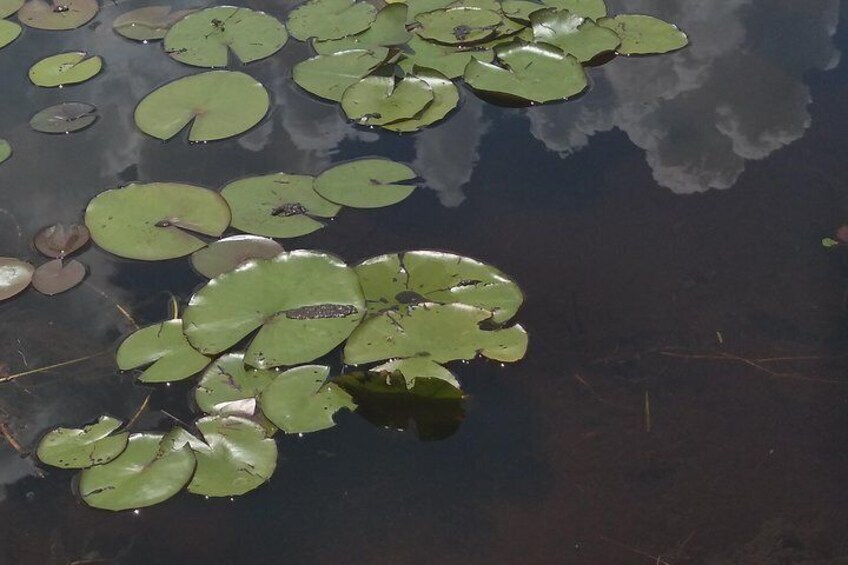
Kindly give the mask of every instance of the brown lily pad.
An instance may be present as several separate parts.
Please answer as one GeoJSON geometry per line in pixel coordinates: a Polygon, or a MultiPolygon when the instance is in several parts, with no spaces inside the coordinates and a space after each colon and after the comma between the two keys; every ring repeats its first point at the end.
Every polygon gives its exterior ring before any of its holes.
{"type": "Polygon", "coordinates": [[[235,269],[240,265],[251,259],[271,259],[284,251],[283,246],[271,238],[249,235],[238,235],[225,238],[212,243],[208,246],[193,253],[191,257],[191,264],[198,273],[210,279],[235,269]]]}
{"type": "Polygon", "coordinates": [[[32,283],[34,288],[41,293],[50,296],[62,293],[78,285],[86,277],[86,269],[83,264],[75,260],[71,260],[64,262],[60,259],[56,259],[38,267],[35,271],[32,278],[32,283]]]}
{"type": "Polygon", "coordinates": [[[39,231],[34,238],[33,242],[37,250],[44,255],[48,257],[58,259],[69,255],[80,249],[87,244],[90,238],[89,230],[85,226],[78,224],[72,224],[68,226],[61,224],[55,224],[39,231]]]}
{"type": "Polygon", "coordinates": [[[32,280],[33,276],[34,268],[31,264],[14,258],[4,257],[0,257],[0,300],[4,300],[12,297],[26,289],[32,280]]]}

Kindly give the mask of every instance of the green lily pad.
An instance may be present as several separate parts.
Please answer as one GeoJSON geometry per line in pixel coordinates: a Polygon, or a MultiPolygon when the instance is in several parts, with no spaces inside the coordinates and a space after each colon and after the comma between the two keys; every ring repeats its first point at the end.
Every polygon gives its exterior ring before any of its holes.
{"type": "Polygon", "coordinates": [[[85,226],[77,224],[63,225],[65,224],[55,224],[42,229],[38,232],[33,239],[33,243],[36,249],[45,256],[52,258],[63,258],[77,251],[87,244],[90,239],[90,235],[89,231],[85,226]]]}
{"type": "Polygon", "coordinates": [[[256,415],[256,404],[261,393],[277,375],[277,371],[251,368],[244,366],[244,353],[230,353],[219,358],[204,372],[194,391],[194,398],[199,409],[208,414],[223,413],[229,413],[234,403],[246,401],[252,404],[239,412],[256,415]]]}
{"type": "Polygon", "coordinates": [[[4,139],[0,139],[0,163],[2,163],[11,157],[13,152],[12,147],[10,143],[4,139]]]}
{"type": "Polygon", "coordinates": [[[91,507],[115,511],[146,507],[162,502],[172,497],[186,486],[194,473],[196,462],[194,454],[187,443],[177,447],[174,441],[166,435],[149,433],[131,434],[126,448],[117,458],[108,463],[83,470],[80,476],[79,491],[83,500],[91,507]]]}
{"type": "Polygon", "coordinates": [[[488,358],[504,362],[511,362],[522,358],[526,351],[528,339],[526,332],[519,324],[505,329],[481,330],[480,323],[492,321],[492,312],[466,304],[441,304],[423,303],[409,308],[400,313],[389,311],[367,320],[352,333],[344,348],[344,362],[355,365],[389,359],[401,359],[419,357],[426,357],[438,363],[461,359],[470,360],[481,354],[488,358]]]}
{"type": "Polygon", "coordinates": [[[83,264],[75,260],[55,259],[38,267],[33,274],[32,285],[39,292],[48,296],[52,296],[69,290],[80,284],[88,272],[83,264]]]}
{"type": "Polygon", "coordinates": [[[65,134],[80,131],[94,124],[98,117],[96,108],[86,103],[74,102],[66,102],[46,108],[33,116],[30,121],[30,126],[36,131],[51,134],[65,134]]]}
{"type": "Polygon", "coordinates": [[[0,257],[0,301],[10,298],[18,294],[27,288],[31,282],[35,269],[31,264],[14,258],[4,257],[0,257]]]}
{"type": "Polygon", "coordinates": [[[432,379],[442,381],[449,384],[456,392],[449,396],[462,397],[460,384],[454,375],[441,365],[428,358],[420,357],[404,359],[396,359],[370,369],[372,373],[392,375],[400,375],[405,383],[407,388],[411,391],[421,385],[417,392],[421,393],[426,388],[439,390],[440,395],[446,394],[442,386],[428,387],[421,382],[432,379]]]}
{"type": "Polygon", "coordinates": [[[365,312],[364,302],[356,273],[337,257],[319,252],[300,250],[281,254],[272,259],[252,261],[240,269],[215,278],[193,295],[184,313],[184,331],[191,344],[202,353],[217,354],[229,348],[258,329],[245,354],[245,364],[259,368],[306,363],[326,354],[346,339],[358,324],[365,312]]]}
{"type": "Polygon", "coordinates": [[[245,73],[229,71],[211,71],[178,79],[148,94],[135,109],[135,122],[144,133],[163,140],[172,138],[191,122],[189,140],[193,142],[218,140],[238,135],[250,129],[263,119],[270,106],[269,96],[263,85],[245,73]]]}
{"type": "Polygon", "coordinates": [[[623,55],[633,55],[662,54],[680,49],[688,45],[688,37],[674,25],[657,18],[645,15],[619,15],[612,18],[604,18],[598,21],[599,25],[610,29],[621,38],[621,44],[617,51],[623,55]]]}
{"type": "Polygon", "coordinates": [[[86,52],[68,52],[44,58],[32,66],[29,70],[28,76],[32,83],[41,87],[57,87],[84,82],[97,75],[102,69],[102,59],[98,56],[88,57],[86,52]]]}
{"type": "Polygon", "coordinates": [[[221,194],[228,202],[232,211],[232,227],[248,233],[270,237],[289,238],[302,236],[313,232],[326,226],[323,219],[332,218],[341,210],[340,206],[327,200],[318,194],[313,188],[314,177],[305,175],[291,175],[284,173],[273,174],[243,179],[229,184],[222,189],[221,194]]]}
{"type": "Polygon", "coordinates": [[[319,194],[327,199],[340,204],[356,208],[377,208],[391,205],[406,199],[413,191],[416,185],[396,183],[417,178],[417,173],[406,165],[385,159],[373,158],[365,158],[334,166],[320,175],[315,179],[314,188],[319,194]]]}
{"type": "Polygon", "coordinates": [[[96,16],[99,10],[98,0],[53,0],[49,2],[44,0],[29,0],[18,10],[18,19],[24,24],[33,28],[47,30],[71,30],[86,24],[96,16]]]}
{"type": "Polygon", "coordinates": [[[342,409],[355,410],[356,406],[349,394],[336,384],[328,381],[329,367],[314,365],[306,365],[288,370],[278,375],[263,391],[260,398],[261,410],[269,420],[286,433],[308,433],[329,428],[335,425],[334,414],[342,409]]]}
{"type": "Polygon", "coordinates": [[[37,450],[37,457],[43,463],[60,468],[73,469],[82,469],[106,463],[118,457],[126,448],[129,434],[125,432],[112,435],[121,425],[121,421],[104,415],[95,423],[81,429],[63,428],[55,429],[44,436],[39,443],[37,450]]]}
{"type": "Polygon", "coordinates": [[[313,42],[313,47],[318,54],[329,54],[351,49],[371,49],[405,44],[411,39],[412,35],[406,28],[405,24],[407,17],[408,8],[404,3],[386,5],[378,12],[372,25],[364,32],[339,39],[313,42]]]}
{"type": "Polygon", "coordinates": [[[388,50],[384,48],[377,48],[372,50],[358,49],[347,50],[325,55],[319,55],[300,62],[293,67],[293,80],[302,88],[308,92],[322,98],[338,102],[347,88],[356,83],[386,61],[388,50]]]}
{"type": "Polygon", "coordinates": [[[20,36],[22,30],[21,26],[14,22],[0,19],[0,49],[8,45],[20,36]]]}
{"type": "Polygon", "coordinates": [[[469,62],[464,75],[466,83],[474,90],[489,93],[504,94],[528,101],[541,103],[570,98],[582,92],[588,85],[587,77],[581,64],[573,56],[567,55],[557,48],[544,44],[536,44],[517,40],[511,43],[497,47],[495,51],[496,58],[502,66],[474,60],[469,62]]]}
{"type": "Polygon", "coordinates": [[[449,45],[464,45],[482,41],[494,35],[503,18],[499,13],[490,10],[468,7],[456,7],[417,14],[416,20],[420,27],[415,28],[415,32],[423,38],[449,45]]]}
{"type": "Polygon", "coordinates": [[[149,6],[129,11],[117,17],[113,22],[113,30],[120,35],[128,39],[145,42],[164,39],[169,29],[176,23],[186,16],[196,11],[192,9],[182,10],[173,10],[171,6],[157,5],[159,6],[149,6]]]}
{"type": "Polygon", "coordinates": [[[423,111],[434,99],[434,94],[428,83],[411,75],[398,80],[393,76],[371,75],[350,86],[345,91],[341,100],[341,105],[347,116],[361,125],[383,125],[411,118],[423,111]]]}
{"type": "Polygon", "coordinates": [[[431,251],[412,251],[402,253],[381,255],[367,260],[356,266],[355,270],[360,279],[369,314],[374,315],[390,310],[400,310],[406,307],[424,302],[444,304],[455,303],[467,304],[489,311],[494,322],[503,323],[514,317],[523,301],[523,295],[518,285],[498,269],[477,260],[445,252],[431,251]]]}
{"type": "Polygon", "coordinates": [[[405,53],[398,64],[406,73],[414,73],[415,67],[429,68],[438,72],[450,79],[461,77],[468,63],[473,59],[491,63],[494,57],[494,52],[490,49],[479,48],[460,50],[455,46],[441,45],[427,41],[415,36],[409,41],[408,45],[410,52],[405,53]]]}
{"type": "Polygon", "coordinates": [[[0,19],[5,19],[17,12],[24,4],[24,0],[0,0],[0,19]]]}
{"type": "Polygon", "coordinates": [[[332,40],[356,34],[367,29],[375,19],[377,11],[374,6],[366,2],[358,2],[354,0],[311,0],[290,12],[287,22],[287,26],[291,35],[304,42],[312,38],[320,40],[332,40]]]}
{"type": "Polygon", "coordinates": [[[284,251],[283,247],[272,239],[250,235],[236,235],[216,241],[193,253],[191,257],[192,267],[200,274],[210,279],[226,272],[232,271],[247,261],[254,259],[269,259],[284,251]]]}
{"type": "Polygon", "coordinates": [[[602,54],[614,52],[621,45],[621,40],[617,34],[608,28],[598,25],[591,20],[564,10],[559,11],[551,10],[546,10],[534,13],[531,17],[532,25],[535,41],[549,44],[559,48],[565,53],[574,56],[579,62],[587,62],[602,54]]]}
{"type": "Polygon", "coordinates": [[[140,382],[169,382],[182,380],[198,373],[208,366],[211,360],[191,347],[184,335],[182,329],[183,324],[181,319],[173,319],[139,329],[124,340],[117,350],[116,361],[120,370],[129,370],[151,364],[139,377],[140,382]]]}
{"type": "Polygon", "coordinates": [[[401,132],[414,132],[433,124],[443,119],[459,104],[459,93],[454,83],[442,74],[434,70],[417,67],[413,69],[415,77],[427,83],[433,93],[433,101],[422,111],[412,118],[387,124],[382,127],[392,131],[401,132]]]}
{"type": "Polygon", "coordinates": [[[220,236],[230,223],[230,212],[227,203],[218,193],[196,186],[172,183],[149,183],[145,184],[132,184],[122,188],[105,191],[94,198],[88,205],[85,215],[85,222],[95,243],[107,251],[126,258],[145,260],[162,260],[180,257],[191,254],[207,244],[193,233],[214,237],[220,236]]]}
{"type": "Polygon", "coordinates": [[[164,48],[166,53],[176,60],[189,65],[204,67],[223,67],[227,65],[230,50],[243,64],[267,58],[281,49],[289,37],[282,23],[266,13],[245,8],[226,6],[219,6],[198,11],[186,16],[171,27],[164,39],[164,48]]]}
{"type": "Polygon", "coordinates": [[[269,480],[275,470],[278,455],[275,441],[267,437],[261,425],[243,417],[215,415],[202,418],[196,424],[206,443],[201,447],[194,447],[197,464],[195,473],[187,488],[190,493],[212,497],[218,497],[242,495],[260,486],[269,480]]]}
{"type": "Polygon", "coordinates": [[[594,20],[597,20],[607,15],[607,8],[604,0],[542,0],[543,4],[553,8],[567,10],[572,13],[594,20]]]}
{"type": "Polygon", "coordinates": [[[502,4],[502,12],[507,18],[527,24],[530,24],[530,15],[537,11],[549,8],[547,5],[527,0],[505,0],[502,4]]]}

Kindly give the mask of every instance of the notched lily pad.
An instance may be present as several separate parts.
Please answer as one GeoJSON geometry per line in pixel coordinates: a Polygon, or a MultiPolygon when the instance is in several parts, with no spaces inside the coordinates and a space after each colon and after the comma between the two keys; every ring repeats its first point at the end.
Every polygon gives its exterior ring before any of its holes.
{"type": "Polygon", "coordinates": [[[398,64],[405,72],[414,74],[416,67],[432,69],[452,80],[463,75],[464,70],[469,62],[474,59],[490,63],[494,57],[494,51],[477,46],[469,49],[460,49],[456,46],[438,44],[427,41],[415,36],[409,42],[407,46],[409,51],[405,52],[398,64]]]}
{"type": "Polygon", "coordinates": [[[86,24],[95,17],[99,10],[98,0],[54,0],[50,1],[40,0],[29,0],[18,10],[18,18],[21,22],[29,27],[46,30],[71,30],[86,24]]]}
{"type": "Polygon", "coordinates": [[[51,134],[66,134],[82,130],[92,125],[98,119],[97,110],[94,106],[85,103],[75,102],[68,102],[49,107],[35,114],[30,121],[30,126],[36,131],[51,134]]]}
{"type": "Polygon", "coordinates": [[[85,222],[95,243],[102,248],[121,257],[144,260],[162,260],[186,256],[203,247],[207,244],[194,233],[218,238],[229,225],[230,213],[227,203],[218,193],[196,186],[172,183],[150,183],[146,184],[132,184],[125,187],[106,191],[92,199],[86,210],[85,222]]]}
{"type": "Polygon", "coordinates": [[[22,30],[21,26],[14,22],[0,19],[0,49],[8,45],[20,36],[22,30]]]}
{"type": "Polygon", "coordinates": [[[399,376],[411,393],[426,396],[437,394],[441,397],[450,398],[462,398],[460,383],[452,373],[441,365],[427,358],[421,357],[416,358],[397,359],[369,369],[371,373],[384,375],[388,377],[399,376]],[[452,390],[448,390],[440,385],[426,385],[428,380],[437,380],[449,384],[452,390]]]}
{"type": "Polygon", "coordinates": [[[567,10],[574,14],[595,20],[602,18],[607,15],[607,8],[604,0],[542,0],[542,3],[553,8],[567,10]]]}
{"type": "Polygon", "coordinates": [[[10,298],[18,294],[27,288],[31,282],[35,268],[29,263],[14,258],[4,257],[0,257],[0,301],[10,298]]]}
{"type": "Polygon", "coordinates": [[[287,26],[292,36],[302,41],[306,41],[312,38],[320,40],[328,40],[337,39],[356,34],[367,29],[375,19],[377,11],[375,7],[369,3],[352,0],[310,0],[290,13],[287,22],[287,26]]]}
{"type": "Polygon", "coordinates": [[[407,17],[408,8],[406,4],[399,3],[386,5],[378,12],[372,25],[363,32],[339,39],[313,42],[313,47],[318,54],[328,54],[351,49],[370,49],[402,45],[408,42],[413,35],[406,28],[405,24],[407,17]]]}
{"type": "Polygon", "coordinates": [[[413,71],[415,77],[427,83],[433,94],[433,101],[412,118],[394,122],[382,126],[392,131],[401,132],[414,132],[440,121],[446,117],[459,104],[459,92],[453,82],[442,74],[434,70],[415,67],[413,71]]]}
{"type": "Polygon", "coordinates": [[[200,274],[210,279],[226,272],[232,271],[247,261],[254,259],[269,259],[284,251],[283,247],[272,239],[250,235],[237,235],[218,240],[195,252],[191,256],[192,267],[200,274]]]}
{"type": "Polygon", "coordinates": [[[165,501],[181,491],[188,483],[195,470],[196,460],[193,452],[187,443],[174,441],[167,435],[149,433],[131,434],[126,448],[117,458],[103,465],[99,465],[83,470],[80,476],[79,491],[84,502],[92,507],[114,511],[142,508],[165,501]]]}
{"type": "Polygon", "coordinates": [[[599,25],[610,29],[621,38],[621,44],[617,51],[623,55],[637,55],[660,54],[678,50],[688,45],[688,36],[674,25],[652,16],[624,14],[610,18],[604,18],[598,21],[599,25]]]}
{"type": "Polygon", "coordinates": [[[300,62],[293,67],[293,79],[301,88],[314,95],[329,100],[338,102],[347,88],[356,83],[386,61],[389,49],[383,48],[373,49],[354,49],[342,51],[326,55],[319,55],[300,62]]]}
{"type": "Polygon", "coordinates": [[[79,285],[84,279],[87,273],[85,266],[81,263],[75,260],[56,259],[40,266],[34,271],[32,283],[34,288],[39,292],[46,295],[51,296],[65,292],[79,285]]]}
{"type": "Polygon", "coordinates": [[[342,409],[355,410],[356,406],[349,394],[336,384],[326,380],[330,370],[326,366],[307,365],[291,369],[280,374],[265,388],[260,397],[261,410],[269,420],[286,433],[308,433],[329,428],[335,425],[334,414],[342,409]]]}
{"type": "Polygon", "coordinates": [[[282,23],[272,16],[262,12],[240,7],[226,6],[217,6],[191,13],[173,25],[164,38],[164,48],[166,53],[176,60],[186,64],[202,67],[223,67],[227,65],[230,50],[243,64],[267,58],[281,49],[288,39],[288,35],[282,23]]]}
{"type": "Polygon", "coordinates": [[[70,52],[59,54],[42,59],[29,69],[28,76],[32,83],[41,87],[57,87],[84,82],[95,76],[101,71],[103,62],[99,56],[90,57],[84,52],[70,52]]]}
{"type": "Polygon", "coordinates": [[[232,211],[232,227],[251,234],[282,238],[300,237],[325,227],[325,219],[334,218],[342,207],[329,201],[317,193],[313,188],[314,177],[305,175],[292,175],[284,173],[273,174],[242,179],[229,184],[222,189],[221,194],[227,201],[232,211]]]}
{"type": "Polygon", "coordinates": [[[183,380],[196,374],[208,366],[211,360],[191,347],[182,331],[182,320],[175,319],[148,326],[138,330],[125,339],[117,349],[116,360],[119,369],[126,370],[138,368],[153,363],[138,377],[140,382],[167,382],[183,380]]]}
{"type": "Polygon", "coordinates": [[[317,177],[314,184],[315,190],[327,200],[355,208],[376,208],[395,204],[407,198],[416,187],[411,184],[396,184],[417,178],[417,173],[406,165],[385,159],[365,158],[334,166],[317,177]]]}
{"type": "Polygon", "coordinates": [[[410,75],[398,80],[393,76],[371,75],[350,86],[345,91],[341,100],[342,108],[348,117],[362,125],[384,125],[412,118],[426,109],[435,100],[432,89],[427,82],[410,75]]]}
{"type": "Polygon", "coordinates": [[[335,256],[320,252],[301,250],[281,254],[272,259],[252,261],[236,271],[215,278],[193,295],[184,314],[184,331],[191,344],[204,354],[217,354],[229,348],[258,329],[245,354],[245,364],[259,368],[306,363],[326,354],[346,339],[366,313],[358,279],[353,270],[335,256]]]}
{"type": "Polygon", "coordinates": [[[144,133],[163,140],[171,139],[190,123],[189,140],[193,142],[218,140],[236,136],[250,129],[263,119],[270,106],[270,98],[263,85],[245,73],[230,71],[211,71],[178,79],[161,87],[148,95],[140,102],[135,111],[135,122],[144,133]]]}
{"type": "Polygon", "coordinates": [[[173,10],[171,6],[157,5],[159,6],[149,6],[129,11],[117,17],[113,22],[113,28],[116,33],[130,40],[146,42],[164,39],[170,28],[184,17],[197,10],[192,9],[182,10],[173,10]]]}
{"type": "Polygon", "coordinates": [[[414,32],[426,39],[449,45],[465,45],[483,41],[495,35],[497,28],[502,22],[502,15],[494,11],[471,7],[452,7],[418,14],[415,18],[419,25],[414,32]]]}
{"type": "Polygon", "coordinates": [[[194,391],[194,398],[199,409],[208,414],[225,413],[233,413],[236,403],[240,403],[238,413],[256,416],[258,399],[261,393],[277,375],[277,371],[251,368],[244,366],[244,353],[230,353],[219,358],[204,372],[194,391]]]}
{"type": "Polygon", "coordinates": [[[102,416],[97,422],[81,429],[67,428],[59,428],[49,432],[41,440],[37,448],[37,456],[40,461],[51,466],[68,469],[82,469],[107,463],[120,455],[127,446],[129,434],[125,432],[112,435],[122,424],[120,420],[107,416],[102,416]]]}
{"type": "Polygon", "coordinates": [[[44,255],[51,258],[63,258],[83,248],[90,239],[90,232],[84,225],[76,224],[54,224],[39,231],[33,239],[33,243],[37,250],[44,255]]]}
{"type": "Polygon", "coordinates": [[[579,61],[585,63],[603,54],[614,52],[621,45],[621,40],[615,32],[588,19],[565,10],[545,10],[536,12],[531,17],[532,27],[535,41],[549,44],[559,48],[565,53],[573,56],[579,61]]]}

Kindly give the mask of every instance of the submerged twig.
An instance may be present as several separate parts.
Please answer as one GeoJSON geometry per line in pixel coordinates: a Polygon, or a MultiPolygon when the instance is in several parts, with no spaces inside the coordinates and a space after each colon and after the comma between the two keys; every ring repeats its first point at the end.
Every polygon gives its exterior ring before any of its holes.
{"type": "Polygon", "coordinates": [[[659,555],[653,555],[637,548],[628,546],[620,542],[605,536],[601,534],[600,538],[628,551],[652,560],[657,565],[673,565],[664,559],[659,555]]]}
{"type": "Polygon", "coordinates": [[[692,359],[721,360],[739,362],[745,364],[776,378],[781,378],[793,380],[799,380],[832,384],[848,384],[848,381],[813,377],[797,373],[792,373],[776,372],[761,364],[764,362],[770,362],[779,360],[779,358],[768,358],[761,360],[751,359],[728,353],[712,354],[689,354],[666,350],[660,350],[659,354],[667,357],[687,359],[692,359]]]}
{"type": "Polygon", "coordinates": [[[107,350],[94,354],[58,363],[43,367],[9,375],[0,378],[0,383],[8,382],[23,377],[68,366],[109,354],[112,350],[107,350]]]}
{"type": "Polygon", "coordinates": [[[22,456],[25,457],[29,455],[29,454],[17,441],[14,437],[9,431],[4,422],[0,419],[0,433],[6,440],[10,445],[13,448],[22,456]]]}
{"type": "Polygon", "coordinates": [[[149,393],[144,400],[135,413],[124,427],[125,430],[129,430],[142,414],[149,404],[152,393],[149,393]]]}
{"type": "Polygon", "coordinates": [[[118,311],[131,325],[132,329],[136,330],[140,327],[127,308],[123,306],[111,297],[111,296],[88,281],[84,281],[83,286],[91,289],[113,304],[113,305],[118,311]]]}

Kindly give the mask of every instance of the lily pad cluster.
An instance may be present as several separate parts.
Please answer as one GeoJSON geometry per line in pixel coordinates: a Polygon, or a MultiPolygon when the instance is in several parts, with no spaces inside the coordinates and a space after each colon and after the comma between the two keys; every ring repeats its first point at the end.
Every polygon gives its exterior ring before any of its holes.
{"type": "Polygon", "coordinates": [[[246,178],[228,184],[219,192],[187,184],[167,183],[133,184],[101,193],[90,202],[85,212],[85,222],[95,243],[107,251],[125,258],[144,260],[166,260],[194,254],[192,262],[200,274],[215,276],[250,258],[275,256],[283,248],[269,238],[292,238],[308,234],[322,228],[345,207],[374,208],[397,203],[408,197],[416,187],[411,183],[418,175],[405,164],[383,159],[365,158],[334,166],[317,176],[278,173],[246,178]],[[229,227],[257,237],[231,237],[209,244],[207,238],[219,238],[229,227]]]}
{"type": "Polygon", "coordinates": [[[489,99],[502,99],[514,103],[543,103],[569,99],[583,92],[589,86],[584,66],[597,63],[616,55],[643,55],[664,53],[682,48],[689,42],[686,35],[671,24],[647,15],[608,16],[604,0],[503,0],[414,0],[388,4],[378,10],[368,2],[345,0],[311,0],[290,13],[287,26],[294,38],[311,43],[316,55],[294,66],[294,81],[310,94],[339,103],[348,117],[358,123],[401,132],[415,131],[443,119],[459,104],[459,93],[453,81],[460,78],[476,93],[489,99]]]}
{"type": "Polygon", "coordinates": [[[441,413],[422,437],[437,439],[458,422],[457,411],[463,396],[458,379],[444,364],[482,356],[502,362],[518,361],[526,354],[527,332],[512,321],[524,297],[515,282],[494,267],[467,257],[436,251],[414,251],[377,256],[353,266],[326,252],[298,250],[247,261],[216,276],[194,294],[179,317],[139,329],[121,342],[115,358],[121,370],[140,370],[139,380],[146,383],[169,383],[200,375],[193,390],[194,405],[203,413],[189,429],[177,427],[166,433],[132,433],[108,415],[82,429],[61,428],[46,434],[36,452],[43,463],[67,469],[81,469],[78,492],[89,506],[110,510],[125,510],[157,504],[184,490],[208,497],[231,497],[252,491],[269,480],[277,467],[276,433],[303,434],[332,428],[339,410],[357,411],[360,397],[374,419],[375,399],[413,399],[441,413]],[[338,373],[319,361],[341,346],[342,365],[359,367],[353,371],[338,373]]]}

